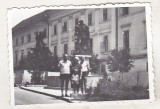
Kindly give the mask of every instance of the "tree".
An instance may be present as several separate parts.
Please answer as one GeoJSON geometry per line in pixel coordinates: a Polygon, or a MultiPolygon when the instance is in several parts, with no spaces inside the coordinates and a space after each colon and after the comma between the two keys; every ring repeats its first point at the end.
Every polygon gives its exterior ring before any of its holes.
{"type": "Polygon", "coordinates": [[[115,50],[111,50],[109,55],[107,59],[107,62],[108,68],[110,72],[114,72],[118,71],[118,72],[122,73],[122,77],[123,77],[123,73],[126,72],[128,72],[133,66],[134,68],[133,62],[134,62],[131,58],[131,56],[129,52],[129,50],[123,49],[118,49],[120,50],[113,49],[115,50]]]}
{"type": "Polygon", "coordinates": [[[31,48],[31,53],[28,54],[23,60],[23,65],[21,65],[21,69],[25,69],[29,70],[32,75],[32,82],[36,84],[40,84],[42,81],[42,74],[47,71],[53,71],[58,70],[58,66],[57,68],[58,62],[58,58],[57,56],[52,54],[48,47],[46,45],[43,40],[44,40],[45,36],[45,32],[41,32],[38,34],[37,32],[36,37],[36,43],[35,48],[31,48]]]}

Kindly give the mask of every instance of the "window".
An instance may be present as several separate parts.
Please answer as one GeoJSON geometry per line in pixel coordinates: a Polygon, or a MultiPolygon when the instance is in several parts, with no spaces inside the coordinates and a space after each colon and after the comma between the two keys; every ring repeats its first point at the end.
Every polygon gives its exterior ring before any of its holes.
{"type": "Polygon", "coordinates": [[[24,50],[21,50],[21,60],[23,60],[24,56],[24,50]]]}
{"type": "Polygon", "coordinates": [[[54,54],[57,55],[57,46],[54,46],[54,54]]]}
{"type": "Polygon", "coordinates": [[[106,69],[105,64],[101,64],[101,71],[102,73],[106,73],[106,69]]]}
{"type": "Polygon", "coordinates": [[[146,62],[146,70],[148,73],[148,62],[146,62]]]}
{"type": "Polygon", "coordinates": [[[28,55],[32,54],[31,53],[30,49],[27,54],[28,55]]]}
{"type": "Polygon", "coordinates": [[[104,36],[104,49],[106,53],[108,50],[108,36],[104,36]]]}
{"type": "Polygon", "coordinates": [[[75,50],[71,50],[71,55],[75,55],[75,50]]]}
{"type": "Polygon", "coordinates": [[[64,44],[64,54],[68,54],[68,44],[64,44]]]}
{"type": "Polygon", "coordinates": [[[75,20],[75,25],[78,25],[79,19],[77,17],[75,20]]]}
{"type": "Polygon", "coordinates": [[[27,48],[27,55],[31,54],[31,52],[30,48],[27,48]]]}
{"type": "Polygon", "coordinates": [[[122,10],[122,16],[128,15],[129,13],[129,8],[127,7],[123,7],[122,10]]]}
{"type": "Polygon", "coordinates": [[[108,44],[109,40],[108,42],[108,36],[106,35],[105,37],[104,35],[103,42],[100,43],[100,49],[102,53],[107,52],[108,52],[108,47],[109,49],[108,44]]]}
{"type": "Polygon", "coordinates": [[[31,34],[28,34],[27,38],[27,42],[31,42],[31,34]]]}
{"type": "Polygon", "coordinates": [[[24,44],[24,36],[22,36],[21,39],[21,44],[24,44]]]}
{"type": "Polygon", "coordinates": [[[92,24],[92,13],[88,14],[88,26],[91,26],[92,24]]]}
{"type": "Polygon", "coordinates": [[[54,25],[54,35],[57,35],[57,25],[54,25]]]}
{"type": "Polygon", "coordinates": [[[123,31],[123,43],[124,49],[130,50],[129,49],[129,30],[125,30],[127,31],[123,31]]]}
{"type": "Polygon", "coordinates": [[[107,9],[103,9],[103,21],[109,20],[108,19],[108,10],[107,9]]]}
{"type": "Polygon", "coordinates": [[[146,28],[146,21],[143,21],[144,31],[144,49],[148,48],[147,47],[147,41],[146,28]]]}
{"type": "Polygon", "coordinates": [[[46,39],[47,33],[46,31],[48,30],[44,29],[44,36],[46,39]]]}
{"type": "Polygon", "coordinates": [[[93,39],[91,37],[90,42],[90,48],[91,46],[90,50],[92,54],[93,51],[93,39]]]}
{"type": "Polygon", "coordinates": [[[34,36],[38,36],[38,32],[33,33],[36,35],[34,36]]]}
{"type": "Polygon", "coordinates": [[[18,60],[18,51],[15,51],[15,63],[17,66],[18,60]]]}
{"type": "Polygon", "coordinates": [[[67,30],[67,22],[64,22],[64,25],[62,27],[62,32],[66,32],[67,30]]]}
{"type": "Polygon", "coordinates": [[[18,45],[18,38],[16,38],[16,45],[18,45]]]}

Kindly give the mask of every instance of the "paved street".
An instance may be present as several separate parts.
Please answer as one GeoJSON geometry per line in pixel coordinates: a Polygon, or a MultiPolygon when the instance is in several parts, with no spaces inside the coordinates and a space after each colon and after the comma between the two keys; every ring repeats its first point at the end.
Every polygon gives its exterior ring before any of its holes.
{"type": "Polygon", "coordinates": [[[44,95],[28,91],[21,89],[17,87],[15,87],[15,103],[16,105],[20,105],[35,104],[45,104],[60,103],[67,103],[66,101],[60,100],[53,97],[51,97],[44,95]]]}

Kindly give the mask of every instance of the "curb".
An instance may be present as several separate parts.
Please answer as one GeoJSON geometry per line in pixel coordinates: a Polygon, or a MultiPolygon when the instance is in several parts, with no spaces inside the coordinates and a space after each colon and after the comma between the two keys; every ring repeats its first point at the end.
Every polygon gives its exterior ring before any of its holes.
{"type": "Polygon", "coordinates": [[[46,93],[33,90],[24,88],[20,86],[19,88],[25,90],[37,93],[42,94],[47,96],[54,97],[58,99],[63,100],[69,103],[73,103],[70,99],[64,98],[63,98],[60,96],[58,96],[46,93]]]}

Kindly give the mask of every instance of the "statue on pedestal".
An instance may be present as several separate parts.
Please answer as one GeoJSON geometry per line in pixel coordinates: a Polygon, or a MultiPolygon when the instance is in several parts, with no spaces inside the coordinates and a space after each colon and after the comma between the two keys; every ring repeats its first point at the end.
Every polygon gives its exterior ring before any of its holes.
{"type": "Polygon", "coordinates": [[[89,27],[84,24],[83,21],[84,20],[81,20],[77,23],[79,24],[75,26],[75,54],[78,55],[91,55],[91,52],[90,39],[89,27]]]}

